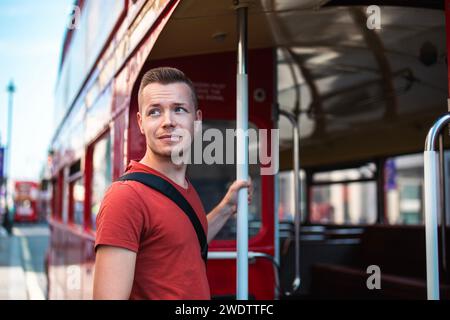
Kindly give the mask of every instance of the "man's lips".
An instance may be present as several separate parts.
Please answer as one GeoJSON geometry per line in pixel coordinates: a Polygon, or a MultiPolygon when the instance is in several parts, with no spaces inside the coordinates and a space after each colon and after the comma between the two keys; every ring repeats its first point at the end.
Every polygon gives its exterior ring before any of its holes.
{"type": "Polygon", "coordinates": [[[162,140],[171,141],[177,141],[181,140],[181,136],[177,135],[161,135],[163,136],[159,136],[158,139],[162,140]]]}

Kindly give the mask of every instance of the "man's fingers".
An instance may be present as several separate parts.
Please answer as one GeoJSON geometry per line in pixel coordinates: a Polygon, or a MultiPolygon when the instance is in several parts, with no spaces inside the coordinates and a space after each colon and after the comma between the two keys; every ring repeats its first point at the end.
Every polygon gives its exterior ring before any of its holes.
{"type": "Polygon", "coordinates": [[[237,180],[233,183],[232,188],[235,190],[239,190],[243,188],[248,188],[250,187],[250,183],[248,181],[242,180],[237,180]]]}
{"type": "Polygon", "coordinates": [[[231,185],[230,190],[232,192],[237,192],[241,189],[243,188],[247,188],[248,192],[247,191],[248,197],[248,202],[250,203],[252,199],[253,191],[254,191],[253,184],[251,178],[250,176],[248,181],[242,180],[237,180],[231,185]]]}

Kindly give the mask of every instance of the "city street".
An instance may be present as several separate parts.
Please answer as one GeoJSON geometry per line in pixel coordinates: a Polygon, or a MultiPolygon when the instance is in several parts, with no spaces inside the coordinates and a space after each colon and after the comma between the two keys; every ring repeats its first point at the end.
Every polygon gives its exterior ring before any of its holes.
{"type": "Polygon", "coordinates": [[[47,283],[45,272],[44,261],[49,239],[49,231],[47,223],[41,223],[37,224],[14,224],[13,233],[10,237],[4,229],[0,228],[0,300],[40,300],[45,299],[45,295],[47,283]]]}

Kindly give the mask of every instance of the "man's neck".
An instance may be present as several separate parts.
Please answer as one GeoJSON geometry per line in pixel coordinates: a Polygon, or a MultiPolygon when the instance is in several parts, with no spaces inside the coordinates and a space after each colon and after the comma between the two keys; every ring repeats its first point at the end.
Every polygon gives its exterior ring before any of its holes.
{"type": "Polygon", "coordinates": [[[170,157],[162,157],[155,154],[147,150],[147,151],[143,158],[139,162],[151,168],[160,172],[165,175],[176,183],[183,188],[187,188],[188,184],[185,178],[186,172],[186,164],[181,165],[177,165],[172,162],[170,157]]]}

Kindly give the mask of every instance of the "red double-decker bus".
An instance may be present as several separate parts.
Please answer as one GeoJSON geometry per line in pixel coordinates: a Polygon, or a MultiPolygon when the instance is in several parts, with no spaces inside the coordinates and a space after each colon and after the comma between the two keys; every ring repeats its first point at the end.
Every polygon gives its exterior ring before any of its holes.
{"type": "Polygon", "coordinates": [[[16,181],[14,185],[14,221],[19,222],[37,222],[39,217],[38,209],[39,193],[39,187],[38,183],[29,181],[16,181]]]}
{"type": "MultiPolygon", "coordinates": [[[[254,184],[254,199],[248,210],[248,294],[253,299],[337,297],[342,298],[426,298],[426,286],[423,188],[423,148],[427,131],[437,117],[447,111],[447,66],[446,21],[442,1],[343,1],[337,0],[281,1],[139,0],[78,0],[74,12],[74,27],[66,32],[56,92],[57,128],[52,139],[52,213],[49,219],[51,238],[47,259],[50,299],[91,299],[95,263],[94,243],[98,210],[105,191],[114,180],[121,176],[131,159],[139,159],[145,154],[145,139],[140,133],[136,119],[138,85],[144,73],[155,66],[171,66],[183,70],[194,82],[203,116],[203,129],[214,128],[222,133],[236,128],[238,88],[236,82],[237,52],[246,51],[248,59],[248,124],[251,129],[279,129],[279,153],[271,154],[281,170],[271,175],[260,175],[260,164],[249,164],[249,172],[254,184]],[[237,11],[246,5],[248,14],[248,43],[238,49],[237,11]],[[381,289],[366,288],[369,266],[377,265],[383,274],[381,289]]],[[[211,243],[207,271],[213,298],[234,298],[236,294],[237,227],[235,219],[231,219],[211,243]]],[[[190,164],[188,174],[199,194],[207,212],[216,205],[237,175],[234,164],[190,164]]],[[[441,286],[443,297],[449,296],[447,223],[450,211],[442,216],[441,286]]],[[[260,146],[250,144],[249,153],[256,153],[260,146]]]]}

